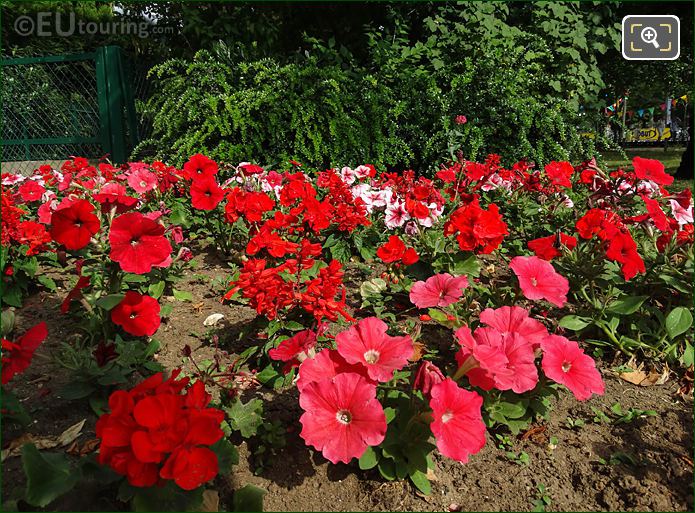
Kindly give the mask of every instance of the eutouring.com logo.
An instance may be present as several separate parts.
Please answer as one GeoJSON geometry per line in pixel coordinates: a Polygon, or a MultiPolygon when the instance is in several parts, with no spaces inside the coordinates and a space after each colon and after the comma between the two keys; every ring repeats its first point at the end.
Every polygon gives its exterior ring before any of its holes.
{"type": "Polygon", "coordinates": [[[174,33],[175,28],[170,26],[160,26],[144,21],[137,22],[133,21],[92,21],[78,20],[74,12],[65,13],[55,12],[40,12],[33,16],[25,15],[17,17],[14,22],[14,30],[18,35],[23,36],[52,37],[52,36],[67,37],[78,35],[132,35],[142,38],[158,35],[170,34],[174,33]]]}

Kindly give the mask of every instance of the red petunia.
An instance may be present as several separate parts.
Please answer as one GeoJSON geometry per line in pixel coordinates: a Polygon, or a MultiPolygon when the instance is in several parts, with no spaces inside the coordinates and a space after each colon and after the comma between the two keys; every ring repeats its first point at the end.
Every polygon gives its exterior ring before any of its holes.
{"type": "Polygon", "coordinates": [[[515,306],[504,306],[496,309],[488,308],[480,312],[480,321],[489,326],[494,328],[504,335],[514,333],[523,337],[535,348],[539,347],[542,340],[548,336],[548,332],[544,325],[538,321],[529,317],[529,312],[523,308],[515,306]]]}
{"type": "Polygon", "coordinates": [[[549,261],[559,256],[562,254],[561,249],[564,247],[571,251],[576,247],[577,239],[574,237],[561,233],[558,235],[552,235],[535,239],[528,242],[528,248],[533,251],[535,255],[549,261]]]}
{"type": "Polygon", "coordinates": [[[637,156],[634,157],[632,162],[635,174],[639,178],[643,180],[649,180],[660,185],[669,185],[673,183],[674,177],[666,173],[664,166],[660,161],[653,159],[648,159],[637,156]]]}
{"type": "Polygon", "coordinates": [[[102,187],[99,193],[92,195],[93,199],[101,204],[102,210],[104,212],[109,212],[112,208],[116,208],[116,213],[120,214],[134,208],[138,202],[137,198],[128,196],[126,187],[124,185],[116,183],[110,183],[102,187]]]}
{"type": "Polygon", "coordinates": [[[432,387],[430,403],[432,409],[433,420],[431,424],[431,429],[436,441],[437,447],[442,455],[464,463],[468,461],[469,455],[478,453],[485,446],[485,426],[482,419],[481,409],[483,401],[481,396],[474,392],[462,389],[453,380],[449,378],[432,387]]]}
{"type": "Polygon", "coordinates": [[[625,280],[628,281],[639,273],[645,273],[646,269],[643,260],[637,250],[637,244],[629,233],[620,231],[610,241],[606,253],[606,257],[619,263],[625,280]]]}
{"type": "Polygon", "coordinates": [[[321,381],[307,384],[300,394],[299,403],[304,412],[300,419],[302,426],[301,436],[306,443],[321,451],[324,457],[333,463],[343,462],[347,463],[353,458],[361,458],[368,446],[378,446],[385,438],[387,426],[384,410],[376,397],[376,386],[358,374],[346,373],[321,381]]]}
{"type": "Polygon", "coordinates": [[[388,325],[376,317],[362,319],[361,321],[335,336],[338,352],[349,363],[355,364],[359,363],[365,366],[370,378],[377,381],[388,382],[393,378],[393,372],[404,367],[414,351],[412,339],[408,336],[394,337],[387,335],[388,325]]]}
{"type": "Polygon", "coordinates": [[[121,302],[111,310],[111,320],[116,324],[120,326],[128,333],[135,336],[152,336],[159,328],[161,321],[159,314],[160,312],[160,306],[157,300],[147,295],[142,295],[133,291],[128,291],[121,302]]]}
{"type": "Polygon", "coordinates": [[[437,384],[440,383],[446,379],[441,370],[436,365],[424,359],[418,370],[413,381],[413,389],[421,391],[425,397],[429,399],[432,387],[437,384]]]}
{"type": "Polygon", "coordinates": [[[577,342],[569,340],[562,336],[550,335],[540,344],[543,351],[542,368],[547,377],[560,384],[567,386],[576,398],[581,401],[589,399],[592,394],[602,395],[605,391],[605,386],[592,358],[584,353],[577,342]]]}
{"type": "Polygon", "coordinates": [[[29,367],[34,353],[39,346],[46,338],[48,333],[46,323],[42,322],[31,328],[14,342],[2,338],[2,354],[1,363],[2,367],[1,376],[1,381],[3,385],[7,384],[14,376],[23,372],[29,367]]]}
{"type": "Polygon", "coordinates": [[[111,251],[110,256],[112,260],[119,263],[123,271],[138,274],[144,274],[150,271],[152,267],[163,263],[171,255],[172,249],[170,242],[164,235],[165,227],[136,211],[118,216],[113,220],[109,235],[109,241],[111,245],[111,251]]]}
{"type": "Polygon", "coordinates": [[[653,222],[656,228],[661,231],[666,231],[670,230],[669,220],[668,218],[657,201],[646,196],[647,195],[641,195],[650,218],[653,222]]]}
{"type": "Polygon", "coordinates": [[[299,377],[296,384],[300,393],[309,383],[318,382],[323,380],[332,378],[339,374],[346,373],[355,373],[361,375],[366,379],[371,381],[367,374],[367,370],[362,364],[350,364],[339,354],[337,350],[330,349],[324,349],[318,353],[315,357],[305,359],[301,364],[298,371],[299,377]]]}
{"type": "Polygon", "coordinates": [[[311,330],[302,330],[292,337],[281,342],[278,347],[270,350],[268,354],[271,359],[286,362],[284,370],[287,372],[293,367],[299,366],[302,361],[314,354],[313,350],[317,340],[316,333],[311,330]]]}
{"type": "Polygon", "coordinates": [[[210,176],[204,175],[193,180],[190,189],[192,204],[193,208],[200,210],[214,210],[224,197],[224,190],[217,183],[214,176],[210,176]]]}
{"type": "Polygon", "coordinates": [[[50,233],[54,241],[65,246],[69,250],[78,250],[84,248],[89,242],[92,236],[98,232],[100,228],[100,222],[98,218],[94,213],[95,207],[88,201],[83,199],[73,202],[68,206],[55,211],[51,217],[51,228],[50,233]]]}
{"type": "Polygon", "coordinates": [[[218,171],[218,164],[213,160],[201,154],[195,154],[189,158],[189,160],[183,165],[183,177],[190,180],[203,176],[214,177],[218,171]]]}
{"type": "Polygon", "coordinates": [[[510,267],[519,279],[519,284],[523,294],[527,299],[536,300],[545,299],[556,306],[561,307],[567,302],[567,294],[569,290],[569,284],[567,279],[556,272],[552,265],[548,262],[535,256],[529,257],[516,257],[511,260],[510,267]]]}

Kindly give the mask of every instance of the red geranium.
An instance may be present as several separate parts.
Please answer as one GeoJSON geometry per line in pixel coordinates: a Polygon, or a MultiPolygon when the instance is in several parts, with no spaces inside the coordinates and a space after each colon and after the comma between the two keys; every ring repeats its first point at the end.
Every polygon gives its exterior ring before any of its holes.
{"type": "Polygon", "coordinates": [[[152,487],[162,480],[171,480],[184,490],[196,489],[216,476],[219,468],[218,457],[209,447],[225,436],[219,425],[225,419],[222,411],[207,407],[211,398],[205,391],[203,383],[199,380],[182,395],[181,391],[188,385],[188,379],[176,380],[180,371],[175,371],[169,380],[164,381],[162,373],[156,374],[130,391],[119,390],[113,393],[109,399],[110,412],[101,416],[96,424],[96,434],[100,442],[98,461],[110,467],[117,473],[126,477],[133,487],[152,487]]]}
{"type": "Polygon", "coordinates": [[[454,211],[444,227],[444,235],[451,235],[455,234],[460,248],[465,251],[474,251],[480,254],[489,254],[499,246],[507,233],[507,226],[502,219],[498,207],[494,204],[490,204],[487,210],[481,209],[476,197],[472,202],[454,211]]]}
{"type": "Polygon", "coordinates": [[[41,200],[43,193],[47,190],[35,180],[25,180],[19,188],[18,190],[19,194],[24,202],[31,202],[41,200]]]}
{"type": "Polygon", "coordinates": [[[192,204],[193,208],[200,210],[214,210],[224,197],[224,191],[217,183],[214,176],[204,175],[194,179],[191,185],[190,189],[192,204]]]}
{"type": "Polygon", "coordinates": [[[44,250],[44,245],[49,243],[52,239],[50,235],[42,224],[32,221],[22,221],[17,227],[16,239],[20,244],[28,246],[26,254],[28,256],[37,254],[44,250]]]}
{"type": "Polygon", "coordinates": [[[21,373],[28,368],[31,362],[34,352],[45,339],[48,333],[46,323],[42,322],[31,328],[14,342],[2,338],[2,354],[1,363],[2,367],[1,376],[1,381],[3,385],[7,383],[16,375],[21,373]]]}
{"type": "Polygon", "coordinates": [[[385,244],[379,247],[376,254],[384,263],[390,263],[401,262],[406,265],[411,265],[417,262],[419,258],[416,251],[412,248],[407,248],[402,240],[397,235],[392,235],[385,244]]]}
{"type": "Polygon", "coordinates": [[[135,336],[152,336],[159,328],[161,321],[159,314],[160,310],[160,306],[157,300],[147,295],[142,295],[133,291],[128,291],[121,302],[111,310],[111,320],[116,324],[120,326],[128,333],[135,336]]]}
{"type": "Polygon", "coordinates": [[[144,274],[150,271],[152,267],[165,262],[172,252],[172,248],[168,239],[164,236],[165,227],[137,212],[131,212],[119,216],[114,219],[110,229],[109,238],[111,249],[110,257],[114,261],[119,263],[123,271],[138,274],[144,274]]]}
{"type": "Polygon", "coordinates": [[[92,236],[98,232],[100,228],[100,222],[98,218],[94,213],[95,208],[89,201],[83,199],[73,202],[68,206],[55,211],[51,217],[51,228],[50,233],[54,241],[65,246],[69,250],[79,250],[86,246],[89,242],[92,236]]]}
{"type": "Polygon", "coordinates": [[[570,178],[574,172],[574,168],[569,162],[563,161],[562,162],[552,161],[544,167],[545,171],[553,185],[570,188],[572,185],[570,178]]]}

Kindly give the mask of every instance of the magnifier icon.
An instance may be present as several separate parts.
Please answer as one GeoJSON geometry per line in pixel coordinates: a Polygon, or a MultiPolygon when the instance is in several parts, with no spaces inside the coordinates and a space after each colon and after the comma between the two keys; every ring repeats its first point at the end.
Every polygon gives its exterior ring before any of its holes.
{"type": "Polygon", "coordinates": [[[640,36],[643,42],[647,44],[652,44],[657,50],[659,47],[657,40],[657,31],[652,27],[648,26],[643,28],[641,32],[640,36]]]}

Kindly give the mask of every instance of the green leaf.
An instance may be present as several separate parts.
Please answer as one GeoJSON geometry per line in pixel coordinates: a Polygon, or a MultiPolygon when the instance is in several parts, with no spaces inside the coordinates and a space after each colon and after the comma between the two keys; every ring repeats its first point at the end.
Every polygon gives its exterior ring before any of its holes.
{"type": "Polygon", "coordinates": [[[469,254],[458,253],[453,257],[454,263],[448,267],[453,275],[465,275],[474,277],[478,277],[480,273],[480,265],[477,256],[474,254],[467,255],[469,254]]]}
{"type": "Polygon", "coordinates": [[[392,459],[386,459],[382,458],[378,463],[377,467],[381,475],[386,479],[390,481],[394,480],[396,477],[395,465],[392,459]]]}
{"type": "Polygon", "coordinates": [[[109,311],[121,303],[125,295],[126,294],[109,294],[101,297],[96,301],[96,305],[104,310],[109,311]]]}
{"type": "Polygon", "coordinates": [[[144,283],[148,281],[148,278],[145,276],[136,274],[128,273],[123,276],[123,281],[129,283],[144,283]]]}
{"type": "Polygon", "coordinates": [[[258,487],[251,485],[247,485],[235,491],[233,498],[233,511],[238,512],[258,512],[263,511],[263,498],[266,492],[266,491],[258,487]]]}
{"type": "Polygon", "coordinates": [[[24,471],[27,477],[27,485],[25,499],[31,506],[44,507],[60,496],[71,490],[79,480],[79,472],[74,471],[70,466],[66,454],[42,453],[32,444],[27,444],[22,447],[21,454],[24,471]]]}
{"type": "Polygon", "coordinates": [[[695,354],[693,346],[689,343],[686,343],[685,350],[680,358],[680,362],[682,363],[684,367],[689,367],[693,365],[695,361],[695,354]]]}
{"type": "Polygon", "coordinates": [[[379,460],[379,456],[372,446],[368,446],[365,452],[359,459],[359,468],[363,470],[368,470],[373,468],[377,465],[379,460]]]}
{"type": "Polygon", "coordinates": [[[677,307],[670,312],[666,318],[665,324],[668,336],[672,339],[685,332],[692,326],[693,320],[691,312],[686,307],[677,307]]]}
{"type": "Polygon", "coordinates": [[[39,275],[36,280],[40,283],[46,288],[51,291],[56,291],[57,287],[56,283],[55,282],[51,277],[44,275],[39,275]]]}
{"type": "Polygon", "coordinates": [[[525,401],[515,402],[501,401],[495,405],[495,409],[500,413],[507,419],[517,419],[521,417],[525,414],[527,409],[527,405],[525,401]]]}
{"type": "Polygon", "coordinates": [[[222,438],[209,448],[217,455],[218,461],[219,475],[227,475],[231,470],[232,466],[238,464],[239,460],[239,455],[237,449],[231,442],[224,438],[222,438]]]}
{"type": "Polygon", "coordinates": [[[6,389],[2,388],[1,398],[2,416],[3,421],[13,421],[18,423],[23,426],[30,424],[32,420],[19,400],[13,393],[6,389]]]}
{"type": "Polygon", "coordinates": [[[166,284],[167,283],[163,280],[158,281],[158,282],[150,284],[148,288],[148,294],[155,299],[159,299],[164,291],[166,284]]]}
{"type": "Polygon", "coordinates": [[[610,303],[607,308],[608,311],[619,315],[629,315],[634,313],[637,311],[647,298],[647,296],[623,296],[615,300],[610,303]]]}
{"type": "Polygon", "coordinates": [[[575,315],[567,315],[559,320],[559,326],[573,331],[579,331],[587,327],[591,323],[591,319],[586,318],[575,315]]]}
{"type": "Polygon", "coordinates": [[[67,400],[74,400],[87,397],[96,390],[93,385],[85,381],[74,381],[65,385],[59,392],[59,396],[67,400]]]}
{"type": "Polygon", "coordinates": [[[388,407],[383,409],[386,417],[386,421],[388,425],[396,416],[396,412],[395,408],[391,407],[388,407]]]}
{"type": "Polygon", "coordinates": [[[234,429],[239,431],[244,438],[248,438],[256,434],[258,428],[263,422],[262,416],[263,406],[263,402],[259,399],[255,398],[244,404],[239,398],[231,407],[225,409],[230,420],[230,426],[234,429]]]}
{"type": "Polygon", "coordinates": [[[431,485],[425,473],[419,470],[415,470],[409,477],[413,483],[423,494],[428,495],[431,493],[431,485]]]}
{"type": "Polygon", "coordinates": [[[173,291],[173,295],[176,300],[181,301],[192,301],[193,297],[191,293],[187,291],[182,291],[174,289],[173,291]]]}

